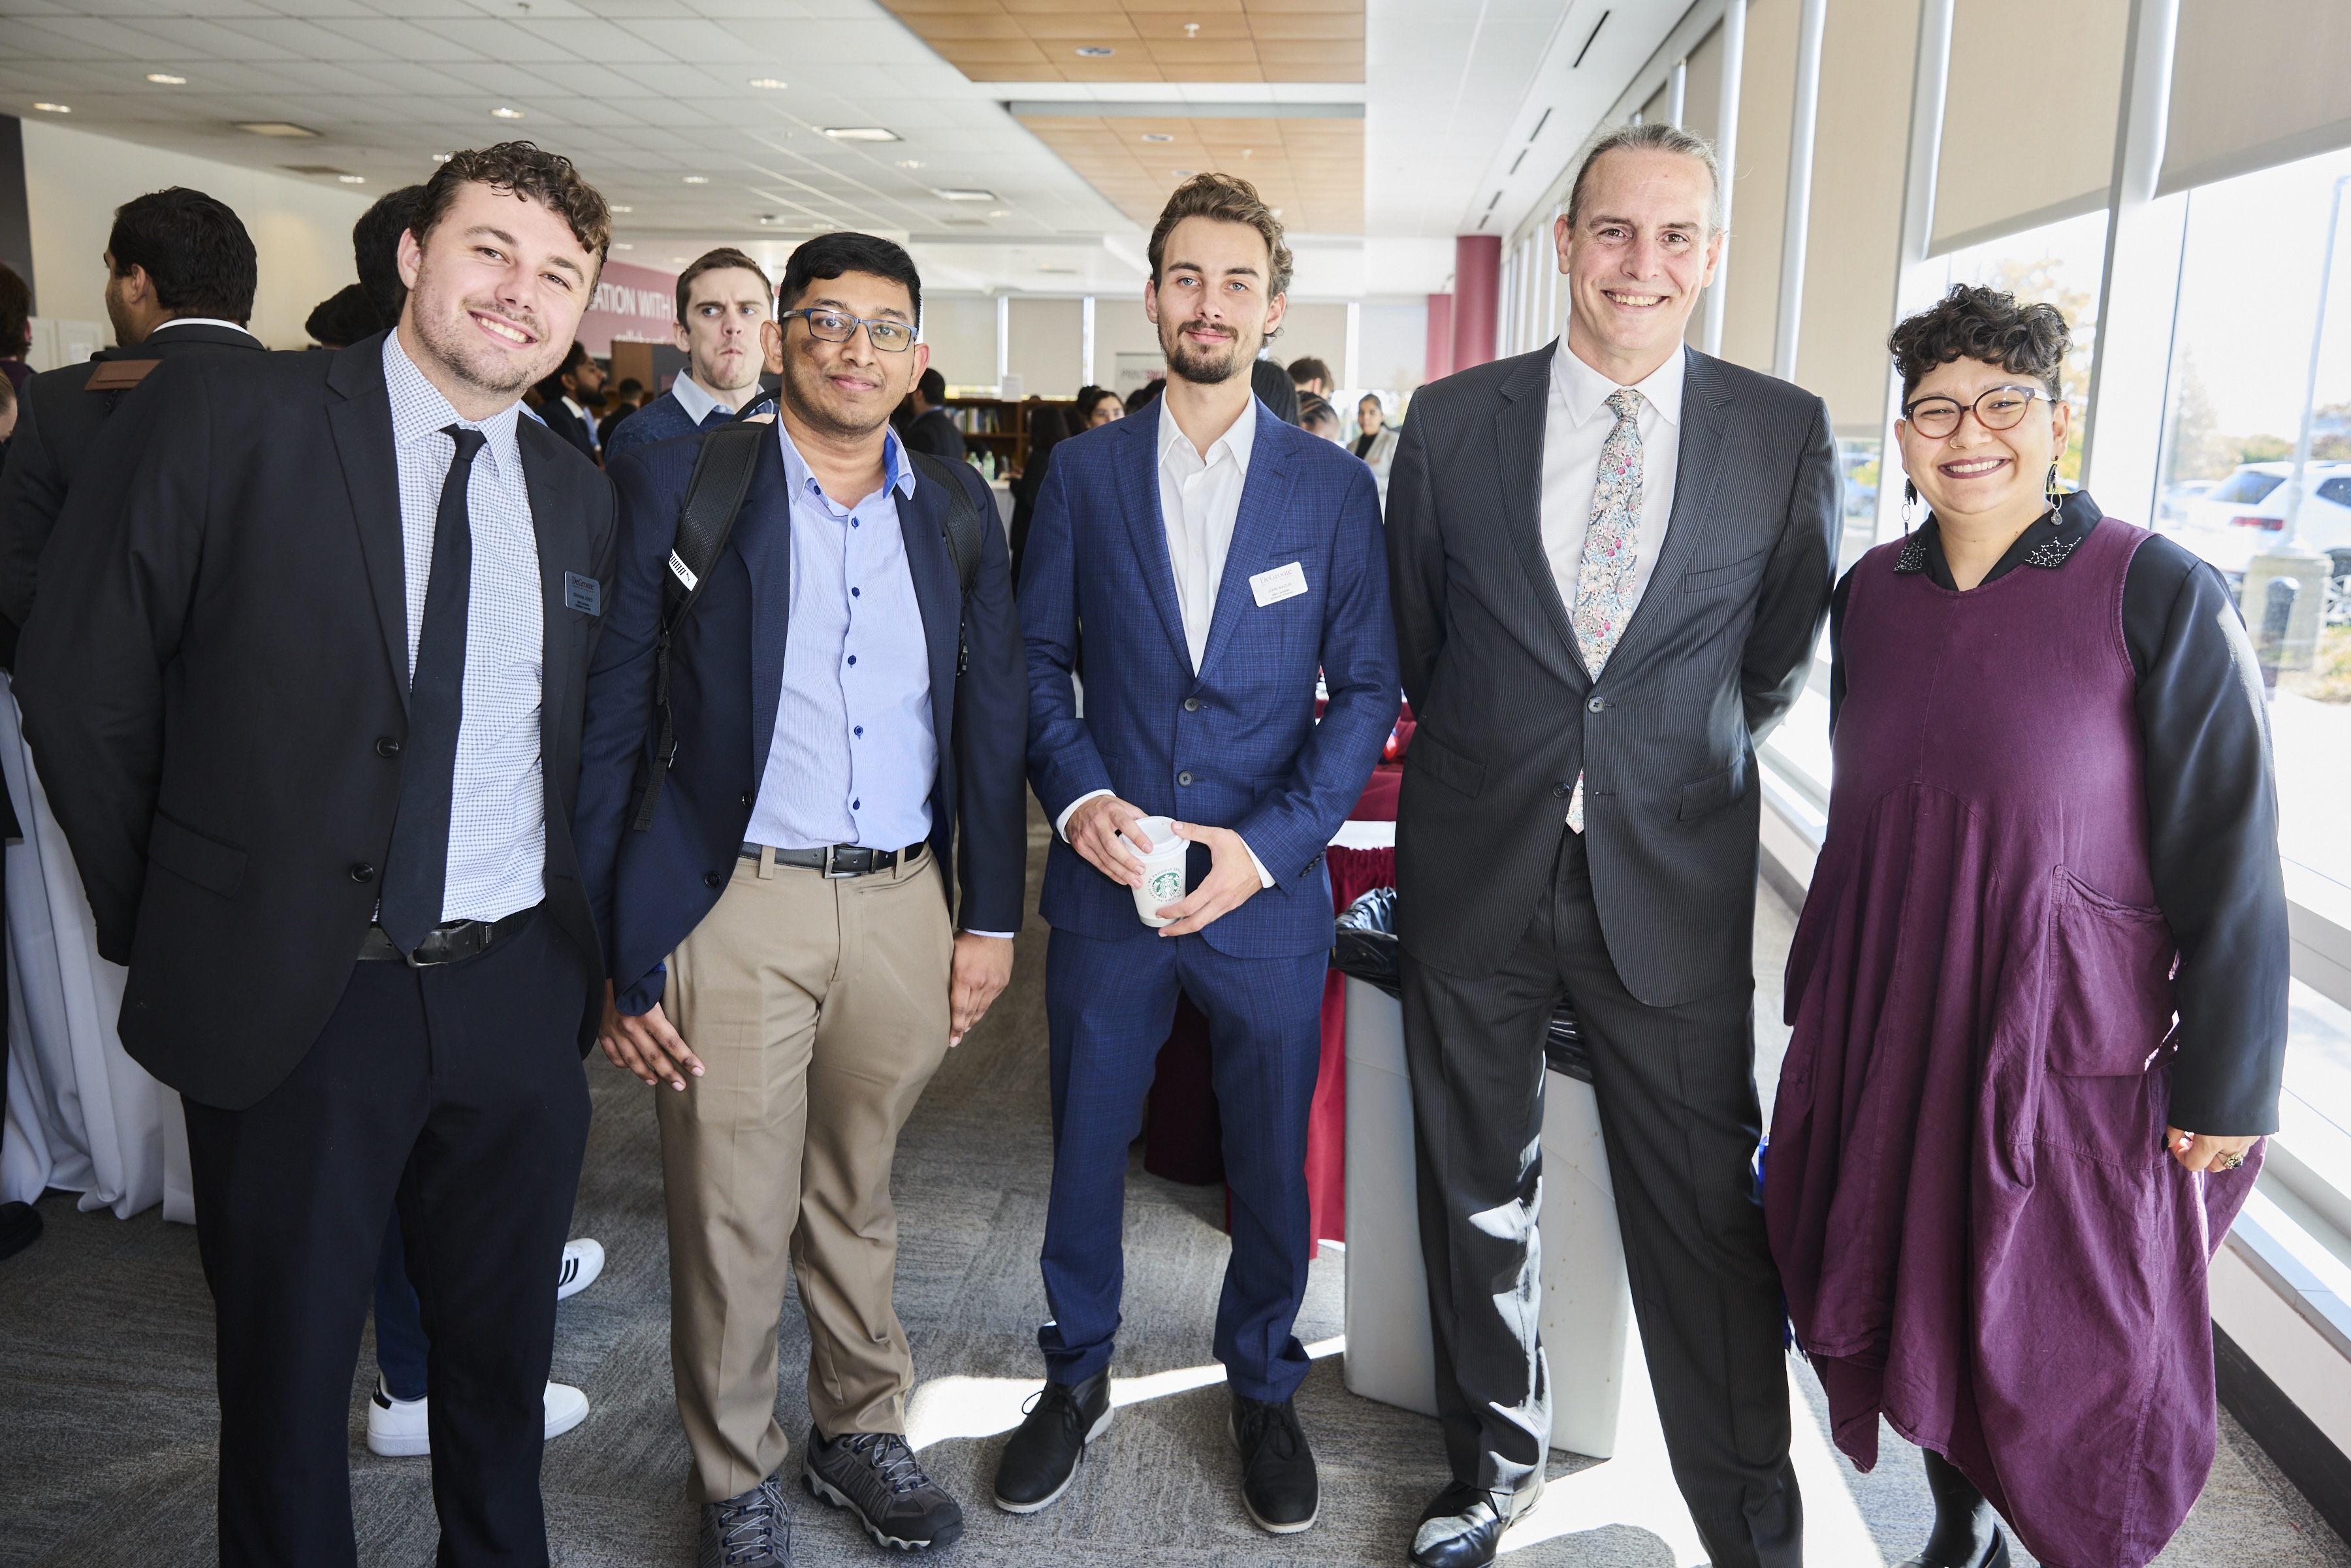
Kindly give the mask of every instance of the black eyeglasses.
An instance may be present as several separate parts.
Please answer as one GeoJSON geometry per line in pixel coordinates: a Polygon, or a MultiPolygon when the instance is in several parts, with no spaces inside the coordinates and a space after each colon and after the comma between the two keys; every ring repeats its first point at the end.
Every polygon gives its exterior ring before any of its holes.
{"type": "Polygon", "coordinates": [[[903,322],[885,319],[859,319],[836,310],[810,308],[782,312],[778,319],[786,321],[794,317],[804,319],[813,338],[829,342],[847,342],[855,335],[857,328],[862,324],[874,349],[886,352],[903,352],[914,346],[915,329],[903,322]]]}
{"type": "Polygon", "coordinates": [[[1964,413],[1971,411],[1986,431],[2005,431],[2022,422],[2035,398],[2045,399],[2048,395],[2043,389],[2017,385],[1991,387],[1968,404],[1947,396],[1935,395],[1918,399],[1904,406],[1901,412],[1918,434],[1930,438],[1944,438],[1957,432],[1964,413]]]}

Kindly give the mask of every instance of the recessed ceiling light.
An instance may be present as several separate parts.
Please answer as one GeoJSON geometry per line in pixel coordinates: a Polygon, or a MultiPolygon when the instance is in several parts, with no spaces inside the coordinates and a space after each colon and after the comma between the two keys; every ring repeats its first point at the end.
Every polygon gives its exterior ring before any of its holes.
{"type": "Polygon", "coordinates": [[[1179,169],[1171,171],[1172,176],[1178,179],[1186,179],[1196,176],[1196,171],[1179,169]]]}
{"type": "Polygon", "coordinates": [[[1041,274],[1068,275],[1075,275],[1080,271],[1077,267],[1066,266],[1040,264],[1035,270],[1041,274]]]}
{"type": "Polygon", "coordinates": [[[688,259],[685,256],[677,256],[670,258],[673,265],[683,265],[686,263],[688,259]]]}
{"type": "Polygon", "coordinates": [[[624,204],[608,204],[608,211],[614,214],[629,214],[633,212],[632,206],[624,204]]]}
{"type": "Polygon", "coordinates": [[[452,161],[453,155],[445,152],[437,152],[432,155],[432,161],[437,164],[444,164],[452,161]]]}
{"type": "Polygon", "coordinates": [[[1170,133],[1143,133],[1141,137],[1142,141],[1147,143],[1168,143],[1173,141],[1174,138],[1170,133]]]}
{"type": "Polygon", "coordinates": [[[1104,58],[1113,57],[1115,52],[1113,47],[1102,46],[1082,46],[1076,48],[1074,52],[1078,57],[1089,58],[1104,58]]]}
{"type": "Polygon", "coordinates": [[[970,188],[935,188],[932,193],[945,200],[954,202],[991,202],[997,199],[995,193],[985,189],[970,188]]]}
{"type": "Polygon", "coordinates": [[[895,166],[908,170],[916,170],[925,166],[923,161],[912,159],[898,160],[895,166]]]}
{"type": "Polygon", "coordinates": [[[709,183],[708,177],[698,175],[687,175],[683,177],[682,183],[692,185],[702,185],[709,183]]]}
{"type": "Polygon", "coordinates": [[[268,137],[293,139],[316,139],[319,133],[302,126],[284,121],[259,121],[256,122],[235,122],[233,128],[250,133],[268,137]]]}
{"type": "Polygon", "coordinates": [[[161,85],[186,85],[188,78],[183,76],[162,72],[152,72],[146,75],[145,79],[150,82],[161,85]]]}
{"type": "Polygon", "coordinates": [[[507,106],[500,106],[490,110],[492,117],[510,120],[518,120],[525,118],[525,112],[507,106]]]}
{"type": "Polygon", "coordinates": [[[993,209],[987,215],[991,218],[998,218],[1011,215],[1008,209],[993,209]]]}
{"type": "Polygon", "coordinates": [[[348,184],[361,184],[365,183],[365,178],[361,175],[346,173],[338,175],[339,182],[348,184]]]}
{"type": "Polygon", "coordinates": [[[881,127],[851,127],[847,128],[824,128],[820,133],[827,137],[841,141],[883,142],[896,141],[902,140],[896,133],[881,127]]]}
{"type": "Polygon", "coordinates": [[[610,248],[625,251],[633,249],[633,245],[626,243],[615,243],[610,248]]]}
{"type": "Polygon", "coordinates": [[[70,106],[53,102],[40,101],[33,104],[35,110],[45,112],[62,114],[71,113],[70,106]]]}
{"type": "Polygon", "coordinates": [[[771,78],[755,78],[748,80],[747,85],[755,89],[773,90],[783,90],[789,86],[785,81],[771,78]]]}

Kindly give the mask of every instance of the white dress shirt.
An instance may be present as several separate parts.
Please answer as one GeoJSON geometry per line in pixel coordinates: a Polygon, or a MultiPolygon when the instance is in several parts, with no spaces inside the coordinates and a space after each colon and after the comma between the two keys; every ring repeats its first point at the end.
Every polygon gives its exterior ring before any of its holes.
{"type": "Polygon", "coordinates": [[[745,392],[745,402],[731,404],[701,385],[688,371],[675,377],[668,391],[697,428],[715,409],[731,417],[748,404],[766,401],[768,395],[756,382],[745,392]]]}
{"type": "Polygon", "coordinates": [[[206,326],[229,329],[252,337],[250,330],[243,324],[221,319],[209,318],[175,317],[162,321],[151,330],[150,336],[177,326],[206,326]]]}
{"type": "MultiPolygon", "coordinates": [[[[1617,418],[1606,402],[1619,386],[1574,355],[1562,334],[1555,352],[1546,418],[1541,502],[1541,535],[1563,607],[1573,614],[1583,546],[1597,483],[1601,454],[1617,418]]],[[[1643,444],[1642,515],[1631,601],[1635,605],[1646,591],[1667,529],[1677,472],[1679,427],[1685,377],[1685,356],[1678,349],[1660,367],[1633,387],[1644,399],[1636,422],[1643,444]]]]}
{"type": "Polygon", "coordinates": [[[470,469],[467,492],[472,552],[465,660],[442,920],[496,920],[534,905],[545,898],[545,799],[540,746],[544,612],[539,557],[517,434],[519,402],[485,421],[465,421],[406,356],[394,331],[384,338],[382,361],[391,408],[402,519],[409,671],[412,682],[423,623],[441,496],[455,450],[444,430],[454,423],[481,431],[486,441],[470,469]]]}
{"type": "MultiPolygon", "coordinates": [[[[1252,397],[1230,426],[1201,453],[1183,433],[1163,396],[1158,402],[1157,454],[1161,514],[1184,634],[1194,675],[1197,674],[1204,654],[1253,450],[1258,401],[1252,397]]],[[[1064,810],[1055,826],[1065,840],[1068,818],[1085,801],[1112,791],[1098,790],[1081,797],[1064,810]]],[[[1274,883],[1253,849],[1249,850],[1264,887],[1274,883]]]]}

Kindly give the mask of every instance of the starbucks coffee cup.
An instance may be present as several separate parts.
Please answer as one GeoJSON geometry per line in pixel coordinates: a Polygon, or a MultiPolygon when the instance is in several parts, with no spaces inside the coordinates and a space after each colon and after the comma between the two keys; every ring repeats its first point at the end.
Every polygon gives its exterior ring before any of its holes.
{"type": "Polygon", "coordinates": [[[1175,834],[1173,820],[1163,815],[1139,819],[1140,831],[1149,837],[1148,846],[1129,837],[1130,846],[1144,862],[1144,881],[1133,890],[1138,915],[1145,925],[1156,928],[1172,923],[1158,916],[1157,910],[1186,896],[1186,858],[1189,842],[1175,834]]]}

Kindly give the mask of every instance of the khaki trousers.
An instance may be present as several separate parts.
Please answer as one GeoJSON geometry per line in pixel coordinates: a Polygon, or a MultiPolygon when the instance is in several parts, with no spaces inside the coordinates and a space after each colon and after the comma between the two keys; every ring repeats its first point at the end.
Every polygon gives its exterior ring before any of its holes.
{"type": "Polygon", "coordinates": [[[828,880],[818,871],[741,860],[719,902],[670,959],[664,1010],[706,1069],[682,1092],[657,1091],[671,1259],[673,1368],[680,1413],[694,1458],[690,1491],[705,1503],[749,1490],[779,1467],[790,1446],[776,1419],[778,1330],[789,1269],[796,1275],[812,1343],[806,1390],[815,1424],[829,1437],[850,1432],[902,1432],[914,1375],[910,1347],[892,1305],[897,1229],[889,1185],[896,1141],[906,1117],[947,1050],[952,934],[938,869],[927,849],[910,864],[853,879],[828,880]]]}

